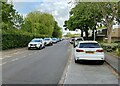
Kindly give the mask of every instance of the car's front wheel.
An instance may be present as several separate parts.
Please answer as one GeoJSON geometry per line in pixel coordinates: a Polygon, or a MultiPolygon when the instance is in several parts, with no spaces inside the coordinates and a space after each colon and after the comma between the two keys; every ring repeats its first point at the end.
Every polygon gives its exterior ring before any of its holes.
{"type": "Polygon", "coordinates": [[[29,50],[32,48],[28,47],[28,51],[29,50]]]}
{"type": "Polygon", "coordinates": [[[38,49],[41,50],[42,49],[42,45],[40,45],[38,49]]]}

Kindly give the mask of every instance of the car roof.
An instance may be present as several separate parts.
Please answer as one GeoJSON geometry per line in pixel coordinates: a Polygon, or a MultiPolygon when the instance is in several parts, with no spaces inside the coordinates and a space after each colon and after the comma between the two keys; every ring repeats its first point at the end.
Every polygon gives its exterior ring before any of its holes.
{"type": "Polygon", "coordinates": [[[99,43],[96,41],[81,41],[78,43],[99,43]]]}

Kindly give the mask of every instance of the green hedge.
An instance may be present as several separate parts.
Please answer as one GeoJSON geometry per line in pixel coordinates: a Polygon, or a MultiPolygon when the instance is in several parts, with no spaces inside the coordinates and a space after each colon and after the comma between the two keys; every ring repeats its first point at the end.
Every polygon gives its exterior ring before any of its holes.
{"type": "Polygon", "coordinates": [[[106,49],[107,52],[111,51],[116,50],[119,45],[117,44],[119,43],[110,43],[112,44],[105,43],[101,43],[101,45],[105,51],[106,49]]]}
{"type": "Polygon", "coordinates": [[[115,51],[118,56],[120,56],[120,43],[119,42],[117,43],[109,43],[111,44],[105,43],[101,43],[102,48],[107,52],[110,52],[115,51]]]}
{"type": "Polygon", "coordinates": [[[2,50],[10,49],[13,48],[26,47],[30,41],[34,38],[39,38],[37,37],[43,38],[48,36],[46,35],[34,34],[26,32],[16,31],[3,31],[2,34],[2,50]]]}

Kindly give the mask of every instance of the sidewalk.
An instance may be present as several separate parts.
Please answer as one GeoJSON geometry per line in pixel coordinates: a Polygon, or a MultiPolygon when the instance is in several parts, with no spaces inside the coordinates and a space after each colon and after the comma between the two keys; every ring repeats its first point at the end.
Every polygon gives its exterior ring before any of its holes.
{"type": "MultiPolygon", "coordinates": [[[[74,61],[74,57],[73,59],[74,53],[74,49],[72,49],[72,53],[70,61],[70,65],[69,63],[67,71],[66,73],[66,77],[65,75],[64,79],[65,77],[64,84],[79,84],[77,85],[82,84],[80,85],[85,84],[89,84],[87,85],[91,84],[91,86],[93,85],[94,86],[93,84],[108,84],[107,86],[110,84],[114,84],[114,86],[118,86],[117,83],[118,85],[118,80],[117,78],[113,73],[110,67],[107,67],[109,66],[105,63],[102,65],[83,64],[77,63],[77,65],[74,61]]],[[[111,60],[111,59],[113,60],[113,64],[116,60],[114,60],[111,57],[110,59],[108,55],[106,60],[108,61],[111,60]]],[[[115,67],[117,64],[116,62],[115,67]]]]}
{"type": "Polygon", "coordinates": [[[120,63],[119,65],[120,59],[118,59],[114,57],[107,54],[105,54],[105,60],[116,72],[120,74],[120,69],[119,71],[120,63]]]}

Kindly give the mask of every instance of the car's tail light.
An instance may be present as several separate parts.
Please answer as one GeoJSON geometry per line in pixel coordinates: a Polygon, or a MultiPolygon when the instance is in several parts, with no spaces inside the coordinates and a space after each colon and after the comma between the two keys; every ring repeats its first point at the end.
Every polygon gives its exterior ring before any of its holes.
{"type": "Polygon", "coordinates": [[[76,52],[84,52],[84,50],[76,49],[76,52]]]}
{"type": "Polygon", "coordinates": [[[96,50],[96,52],[104,52],[104,50],[96,50]]]}

